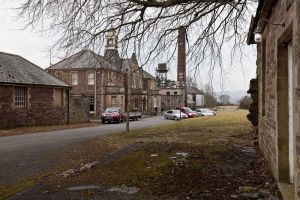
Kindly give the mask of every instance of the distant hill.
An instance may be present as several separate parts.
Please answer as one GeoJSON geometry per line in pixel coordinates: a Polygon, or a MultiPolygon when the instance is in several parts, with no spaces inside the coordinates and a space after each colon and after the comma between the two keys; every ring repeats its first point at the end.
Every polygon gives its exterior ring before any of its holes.
{"type": "Polygon", "coordinates": [[[231,103],[236,104],[238,104],[240,99],[245,96],[250,96],[249,93],[248,95],[246,90],[231,90],[233,91],[228,91],[218,92],[216,93],[217,95],[218,100],[217,98],[218,102],[219,100],[219,96],[225,94],[225,95],[229,95],[230,97],[230,99],[229,99],[231,103]]]}

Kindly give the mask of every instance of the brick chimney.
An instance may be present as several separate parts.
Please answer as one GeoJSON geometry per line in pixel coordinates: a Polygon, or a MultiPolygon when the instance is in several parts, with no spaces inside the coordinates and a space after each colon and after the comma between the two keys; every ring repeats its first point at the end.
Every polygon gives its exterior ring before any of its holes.
{"type": "Polygon", "coordinates": [[[178,29],[178,58],[177,56],[178,61],[177,66],[177,79],[178,83],[181,88],[185,87],[186,77],[186,31],[184,27],[182,27],[178,29]]]}

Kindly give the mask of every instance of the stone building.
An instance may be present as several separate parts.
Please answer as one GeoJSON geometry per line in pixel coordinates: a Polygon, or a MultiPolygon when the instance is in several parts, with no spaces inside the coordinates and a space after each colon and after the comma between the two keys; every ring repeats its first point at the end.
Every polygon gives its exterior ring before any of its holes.
{"type": "Polygon", "coordinates": [[[119,56],[117,42],[117,35],[115,31],[109,31],[106,36],[106,46],[104,56],[102,56],[90,50],[83,50],[47,68],[47,71],[61,80],[73,86],[69,94],[76,95],[82,95],[88,97],[90,102],[90,113],[92,116],[99,117],[102,111],[109,107],[121,107],[124,111],[125,107],[125,86],[128,86],[129,94],[129,109],[140,111],[144,113],[153,112],[156,104],[160,104],[160,97],[158,92],[156,86],[152,84],[155,78],[140,68],[137,60],[135,54],[132,54],[131,58],[124,59],[119,56]],[[125,80],[125,75],[129,78],[125,80]]]}
{"type": "Polygon", "coordinates": [[[20,126],[46,125],[59,124],[64,124],[69,122],[69,114],[68,110],[69,100],[68,96],[69,94],[69,86],[49,74],[45,71],[29,61],[17,55],[0,52],[0,128],[8,128],[20,126]]]}
{"type": "Polygon", "coordinates": [[[258,91],[258,139],[259,145],[278,183],[280,189],[283,195],[284,199],[300,199],[300,193],[299,187],[300,181],[300,112],[300,10],[300,0],[265,0],[259,2],[258,8],[255,16],[252,20],[248,37],[248,44],[252,44],[257,43],[257,65],[258,91]]]}

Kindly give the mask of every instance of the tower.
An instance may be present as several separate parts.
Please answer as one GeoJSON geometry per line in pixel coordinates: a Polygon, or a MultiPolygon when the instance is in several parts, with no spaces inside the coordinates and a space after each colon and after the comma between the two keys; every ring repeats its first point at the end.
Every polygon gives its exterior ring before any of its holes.
{"type": "Polygon", "coordinates": [[[186,31],[184,27],[180,27],[178,31],[178,53],[177,74],[178,87],[183,88],[185,87],[186,79],[186,41],[186,31]]]}
{"type": "Polygon", "coordinates": [[[182,90],[184,106],[187,106],[187,94],[186,75],[186,30],[184,27],[180,27],[178,30],[178,55],[177,60],[178,58],[177,69],[177,75],[178,87],[182,90]]]}
{"type": "Polygon", "coordinates": [[[106,38],[106,43],[104,56],[105,60],[106,60],[118,67],[121,67],[121,60],[118,51],[118,47],[117,40],[118,42],[118,37],[117,33],[115,29],[112,29],[108,31],[105,36],[106,38]]]}
{"type": "Polygon", "coordinates": [[[112,29],[110,30],[106,33],[106,51],[109,50],[117,50],[118,46],[117,45],[117,35],[116,30],[112,29]]]}
{"type": "Polygon", "coordinates": [[[158,68],[156,70],[158,77],[160,81],[159,80],[159,85],[158,85],[159,87],[163,86],[161,87],[167,86],[166,84],[167,76],[167,72],[169,71],[166,65],[166,63],[160,63],[159,65],[158,63],[158,68]]]}

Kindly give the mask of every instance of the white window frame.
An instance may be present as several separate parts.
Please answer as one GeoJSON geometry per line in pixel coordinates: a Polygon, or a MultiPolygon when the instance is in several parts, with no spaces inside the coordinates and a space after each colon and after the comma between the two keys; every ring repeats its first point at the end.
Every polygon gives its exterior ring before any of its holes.
{"type": "Polygon", "coordinates": [[[15,93],[14,97],[15,101],[15,108],[26,108],[27,106],[27,87],[21,87],[17,86],[19,87],[15,87],[15,93]]]}
{"type": "Polygon", "coordinates": [[[111,96],[111,106],[113,107],[117,107],[117,96],[111,96]]]}
{"type": "Polygon", "coordinates": [[[76,72],[71,72],[71,84],[74,85],[78,85],[78,73],[76,72]]]}
{"type": "Polygon", "coordinates": [[[94,85],[95,83],[95,73],[88,73],[88,85],[94,85]]]}

